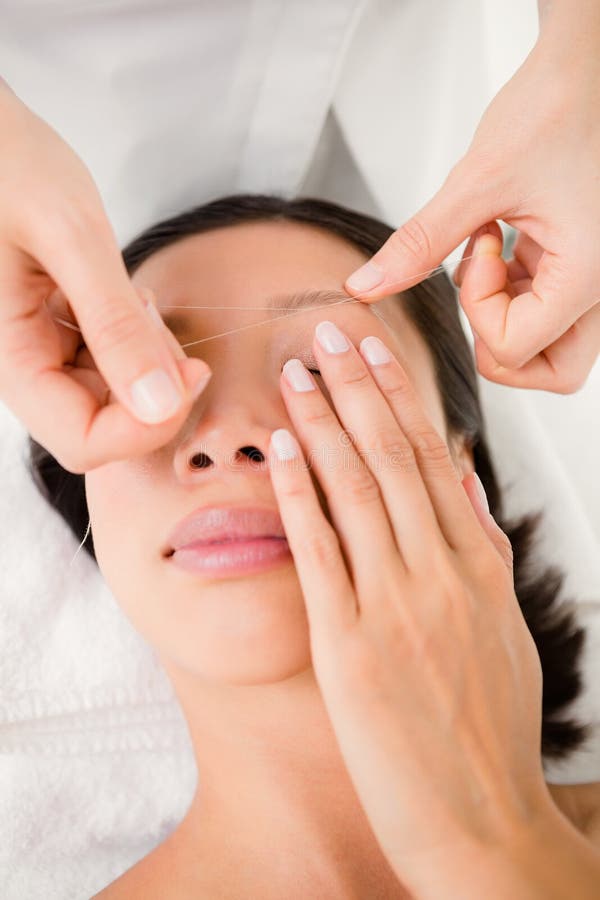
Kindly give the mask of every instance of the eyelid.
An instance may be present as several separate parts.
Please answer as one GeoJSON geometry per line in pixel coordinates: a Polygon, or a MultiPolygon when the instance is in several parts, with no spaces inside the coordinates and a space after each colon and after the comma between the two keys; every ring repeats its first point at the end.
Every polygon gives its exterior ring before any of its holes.
{"type": "MultiPolygon", "coordinates": [[[[319,376],[322,374],[318,366],[312,351],[307,349],[308,350],[300,351],[296,353],[290,353],[286,359],[293,358],[299,359],[307,369],[310,372],[319,376]]],[[[285,359],[281,366],[282,369],[286,360],[285,359]]]]}

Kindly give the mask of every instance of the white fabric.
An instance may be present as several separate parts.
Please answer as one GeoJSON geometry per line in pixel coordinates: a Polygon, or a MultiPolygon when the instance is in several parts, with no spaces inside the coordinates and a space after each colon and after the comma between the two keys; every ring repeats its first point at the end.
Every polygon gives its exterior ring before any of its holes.
{"type": "MultiPolygon", "coordinates": [[[[221,194],[241,190],[316,193],[400,223],[429,198],[465,147],[485,105],[525,56],[536,35],[535,0],[455,0],[453,4],[430,0],[230,1],[223,3],[146,0],[77,4],[60,0],[1,0],[0,54],[4,76],[17,93],[67,139],[91,168],[120,243],[159,218],[221,194]]],[[[4,522],[0,552],[0,797],[0,878],[4,900],[81,900],[98,891],[162,841],[183,817],[197,778],[185,723],[168,681],[153,652],[129,625],[90,559],[81,552],[69,570],[77,544],[62,519],[45,504],[24,469],[25,430],[9,411],[0,406],[0,521],[4,522]]],[[[542,538],[543,557],[567,570],[567,595],[577,596],[582,622],[589,628],[585,660],[585,694],[573,711],[592,723],[600,720],[600,489],[595,471],[600,447],[600,369],[598,364],[584,389],[572,398],[509,389],[480,380],[493,454],[513,513],[543,506],[549,511],[542,538]]],[[[600,779],[599,737],[562,767],[549,767],[550,781],[578,782],[600,779]]]]}

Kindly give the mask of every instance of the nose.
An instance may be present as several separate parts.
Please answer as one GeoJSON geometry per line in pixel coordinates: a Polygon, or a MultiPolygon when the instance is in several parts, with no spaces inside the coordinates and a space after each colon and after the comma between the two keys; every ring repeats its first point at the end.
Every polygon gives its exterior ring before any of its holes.
{"type": "MultiPolygon", "coordinates": [[[[264,462],[266,457],[262,450],[254,445],[245,445],[235,450],[231,459],[233,463],[247,459],[253,462],[264,462]]],[[[209,454],[202,450],[198,450],[189,461],[190,468],[195,469],[207,468],[211,466],[215,465],[215,460],[209,454]]]]}
{"type": "Polygon", "coordinates": [[[262,393],[260,404],[248,397],[248,403],[244,403],[240,397],[235,403],[220,394],[219,398],[215,397],[205,403],[203,407],[192,411],[193,420],[191,428],[182,438],[176,450],[175,465],[178,478],[184,482],[194,478],[194,473],[201,474],[204,469],[221,474],[236,472],[267,471],[268,443],[272,432],[288,419],[282,400],[274,397],[271,401],[262,393]]]}
{"type": "Polygon", "coordinates": [[[277,428],[289,426],[289,417],[279,389],[279,373],[265,358],[265,348],[262,342],[249,339],[241,342],[221,341],[218,354],[213,360],[208,352],[206,359],[213,369],[213,376],[207,387],[198,398],[183,429],[179,434],[175,451],[176,473],[180,481],[188,482],[229,473],[263,474],[269,480],[267,460],[270,435],[277,428]]]}

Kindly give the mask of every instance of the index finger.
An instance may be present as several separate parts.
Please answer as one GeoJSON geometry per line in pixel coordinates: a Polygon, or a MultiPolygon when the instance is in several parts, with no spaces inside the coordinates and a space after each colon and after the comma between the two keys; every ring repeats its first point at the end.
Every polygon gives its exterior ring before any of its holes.
{"type": "MultiPolygon", "coordinates": [[[[108,220],[101,214],[69,220],[62,212],[51,232],[47,227],[35,234],[35,246],[30,250],[66,296],[73,311],[85,341],[103,377],[121,403],[136,419],[147,424],[159,424],[171,419],[184,401],[184,385],[176,362],[163,336],[144,313],[144,308],[130,280],[108,220]]],[[[11,300],[18,303],[18,294],[11,300]]]]}

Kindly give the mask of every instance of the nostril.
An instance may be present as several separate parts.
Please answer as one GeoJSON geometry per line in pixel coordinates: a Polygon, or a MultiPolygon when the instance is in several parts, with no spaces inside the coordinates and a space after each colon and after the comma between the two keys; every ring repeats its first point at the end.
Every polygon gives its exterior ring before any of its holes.
{"type": "Polygon", "coordinates": [[[192,457],[190,461],[190,466],[193,468],[202,468],[209,467],[212,463],[211,457],[201,451],[192,457]]]}
{"type": "Polygon", "coordinates": [[[264,462],[265,458],[264,454],[257,447],[250,445],[239,448],[241,449],[238,451],[248,457],[251,461],[258,462],[264,462]]]}

